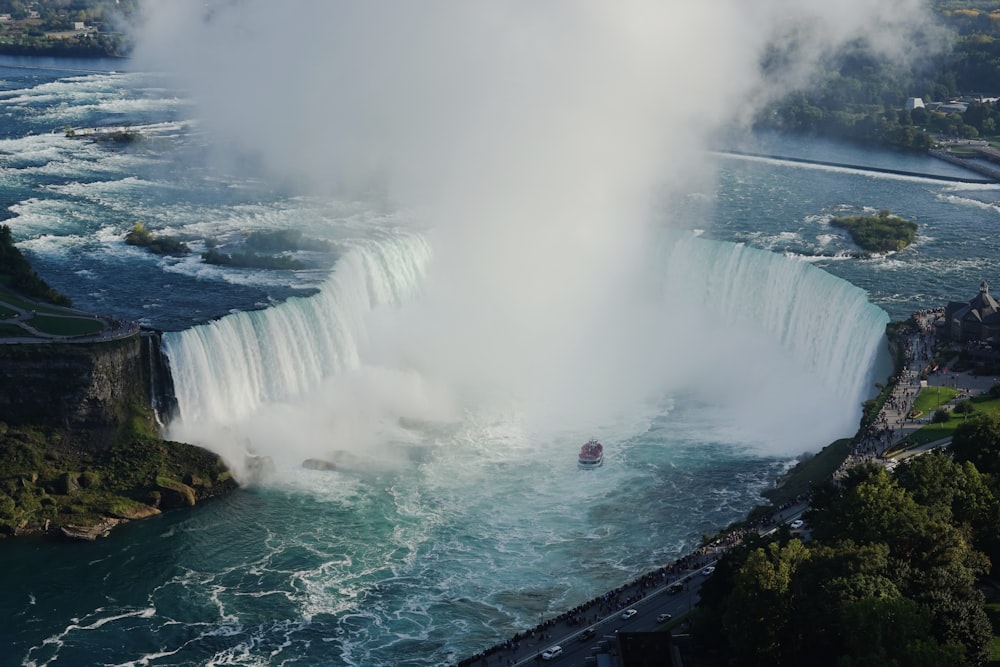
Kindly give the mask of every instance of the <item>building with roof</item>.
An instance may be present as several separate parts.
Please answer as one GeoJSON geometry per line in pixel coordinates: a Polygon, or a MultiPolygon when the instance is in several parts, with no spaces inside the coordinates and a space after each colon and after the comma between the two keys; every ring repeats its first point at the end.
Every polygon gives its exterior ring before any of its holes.
{"type": "Polygon", "coordinates": [[[961,342],[976,341],[983,343],[1000,343],[1000,305],[989,293],[989,284],[985,280],[981,282],[978,294],[968,302],[949,302],[945,309],[944,336],[950,340],[961,342]]]}

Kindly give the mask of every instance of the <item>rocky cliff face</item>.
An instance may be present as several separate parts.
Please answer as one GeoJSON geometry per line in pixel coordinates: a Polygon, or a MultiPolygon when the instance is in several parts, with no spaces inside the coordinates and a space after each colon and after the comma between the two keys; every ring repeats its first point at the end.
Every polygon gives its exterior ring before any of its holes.
{"type": "Polygon", "coordinates": [[[17,344],[0,346],[0,420],[12,425],[44,424],[62,431],[75,433],[82,444],[98,449],[109,446],[116,429],[127,416],[130,406],[148,406],[141,339],[136,335],[119,341],[90,344],[17,344]]]}
{"type": "Polygon", "coordinates": [[[0,536],[44,533],[88,540],[105,534],[115,525],[175,508],[187,507],[237,488],[224,462],[214,453],[195,446],[160,439],[149,389],[170,387],[156,345],[137,334],[121,340],[89,344],[0,344],[0,536]]]}

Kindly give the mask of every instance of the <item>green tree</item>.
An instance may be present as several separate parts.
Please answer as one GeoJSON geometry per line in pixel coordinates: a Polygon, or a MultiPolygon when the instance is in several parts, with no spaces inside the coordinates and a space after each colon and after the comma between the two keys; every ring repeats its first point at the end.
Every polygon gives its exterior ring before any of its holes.
{"type": "Polygon", "coordinates": [[[984,596],[975,585],[975,579],[971,571],[960,563],[952,563],[922,571],[914,571],[911,576],[908,597],[919,603],[926,611],[931,621],[932,634],[940,643],[963,646],[970,662],[976,665],[986,664],[990,658],[993,635],[992,626],[986,614],[984,596]]]}
{"type": "Polygon", "coordinates": [[[789,588],[794,572],[809,556],[800,540],[792,540],[783,547],[776,543],[752,551],[736,576],[733,590],[722,618],[731,646],[747,665],[767,665],[784,664],[783,656],[797,652],[797,641],[788,634],[792,624],[789,588]]]}
{"type": "Polygon", "coordinates": [[[844,656],[837,663],[838,667],[870,666],[887,667],[939,667],[943,665],[958,667],[969,664],[961,647],[954,644],[943,645],[929,638],[932,625],[931,620],[916,602],[902,597],[865,597],[848,604],[843,615],[844,629],[844,656]]]}
{"type": "Polygon", "coordinates": [[[797,664],[822,665],[843,652],[845,641],[844,614],[849,605],[856,601],[868,598],[896,598],[902,595],[890,576],[892,570],[888,547],[883,544],[860,545],[848,540],[832,546],[817,543],[811,546],[809,559],[800,566],[792,583],[792,623],[794,630],[790,636],[802,637],[797,658],[797,664]]]}
{"type": "Polygon", "coordinates": [[[899,485],[910,493],[916,502],[930,509],[934,517],[941,519],[951,518],[956,500],[964,481],[964,473],[961,467],[953,461],[951,456],[939,450],[933,450],[922,455],[908,459],[896,469],[894,477],[899,485]]]}
{"type": "Polygon", "coordinates": [[[990,475],[1000,474],[1000,413],[988,413],[978,416],[958,426],[955,430],[950,448],[956,462],[962,463],[967,461],[973,463],[979,472],[990,475]]]}

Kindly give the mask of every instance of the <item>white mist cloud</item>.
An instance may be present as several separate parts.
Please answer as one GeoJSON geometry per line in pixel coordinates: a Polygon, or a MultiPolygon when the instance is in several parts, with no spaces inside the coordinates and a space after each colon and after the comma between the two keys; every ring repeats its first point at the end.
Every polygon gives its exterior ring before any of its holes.
{"type": "Polygon", "coordinates": [[[725,0],[709,3],[663,0],[572,0],[488,2],[480,0],[366,1],[175,0],[149,4],[135,59],[137,67],[171,71],[194,98],[205,125],[220,145],[249,156],[273,177],[319,193],[349,190],[382,179],[394,200],[430,223],[435,255],[423,301],[396,321],[397,331],[378,334],[380,361],[404,359],[429,375],[458,386],[495,386],[567,414],[635,401],[662,387],[679,348],[698,346],[698,334],[650,297],[648,252],[652,198],[656,189],[680,193],[712,176],[702,152],[713,135],[728,124],[748,117],[757,105],[807,80],[815,65],[844,42],[867,38],[886,58],[905,54],[926,16],[921,0],[725,0]],[[780,80],[765,80],[759,65],[764,54],[776,48],[784,55],[780,80]]]}

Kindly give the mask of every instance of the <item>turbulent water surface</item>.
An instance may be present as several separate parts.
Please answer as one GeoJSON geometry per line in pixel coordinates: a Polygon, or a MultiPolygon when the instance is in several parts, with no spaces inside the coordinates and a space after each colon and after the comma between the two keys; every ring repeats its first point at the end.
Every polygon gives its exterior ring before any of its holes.
{"type": "MultiPolygon", "coordinates": [[[[970,295],[982,279],[996,278],[1000,189],[714,153],[720,176],[715,190],[691,193],[657,215],[643,284],[627,300],[643,313],[645,354],[664,380],[633,400],[623,379],[596,367],[582,396],[626,394],[630,399],[571,421],[549,418],[489,386],[444,387],[385,349],[419,307],[424,278],[435,265],[433,221],[419,220],[379,199],[313,198],[241,176],[213,154],[184,95],[153,75],[114,72],[115,64],[6,59],[0,60],[0,180],[7,223],[41,275],[80,307],[163,328],[181,409],[171,435],[218,449],[241,471],[246,453],[271,456],[275,473],[216,503],[132,524],[93,545],[8,540],[0,550],[4,664],[219,665],[431,665],[455,661],[687,552],[707,533],[743,515],[795,456],[852,431],[878,372],[882,329],[889,318],[970,295]],[[295,228],[330,245],[292,253],[309,268],[285,271],[210,266],[199,258],[209,244],[235,249],[248,231],[295,228]],[[904,252],[862,259],[846,235],[827,223],[833,214],[889,209],[920,224],[918,243],[904,252]],[[158,257],[124,243],[124,235],[138,220],[156,233],[177,235],[194,251],[183,258],[158,257]],[[142,142],[120,145],[66,137],[65,127],[128,126],[142,133],[142,142]],[[597,472],[577,470],[575,452],[591,436],[606,443],[606,464],[597,472]],[[337,472],[303,470],[300,463],[309,456],[338,461],[337,472]]],[[[958,170],[932,160],[765,136],[758,152],[950,175],[958,170]]]]}

